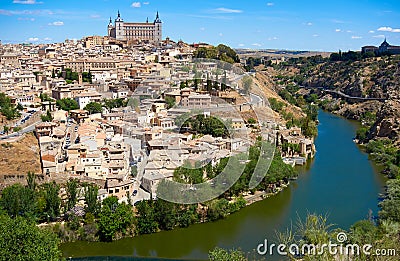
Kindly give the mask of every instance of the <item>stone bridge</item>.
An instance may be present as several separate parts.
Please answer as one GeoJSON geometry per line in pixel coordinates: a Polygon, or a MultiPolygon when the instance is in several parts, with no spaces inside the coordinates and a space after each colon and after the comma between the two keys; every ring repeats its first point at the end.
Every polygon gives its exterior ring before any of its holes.
{"type": "Polygon", "coordinates": [[[344,93],[340,91],[335,90],[331,90],[326,87],[316,87],[304,86],[300,86],[301,88],[310,89],[314,89],[318,90],[322,92],[329,93],[333,96],[337,98],[343,98],[348,102],[355,102],[374,101],[372,100],[379,101],[385,101],[388,99],[386,98],[381,98],[367,97],[363,97],[351,96],[344,93]]]}

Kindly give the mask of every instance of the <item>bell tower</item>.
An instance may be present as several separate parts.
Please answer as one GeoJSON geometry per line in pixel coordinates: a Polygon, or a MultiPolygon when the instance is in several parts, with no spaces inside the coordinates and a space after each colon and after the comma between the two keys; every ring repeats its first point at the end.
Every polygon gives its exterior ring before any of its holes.
{"type": "Polygon", "coordinates": [[[121,18],[119,10],[118,11],[117,18],[115,20],[115,38],[118,40],[125,40],[125,32],[123,19],[121,18]]]}
{"type": "Polygon", "coordinates": [[[113,31],[114,27],[112,23],[111,16],[109,22],[107,29],[108,29],[108,36],[111,37],[116,37],[113,35],[113,31]]]}
{"type": "Polygon", "coordinates": [[[160,42],[162,41],[162,22],[159,17],[159,13],[157,10],[156,19],[154,21],[155,29],[154,36],[154,40],[159,43],[160,42]]]}

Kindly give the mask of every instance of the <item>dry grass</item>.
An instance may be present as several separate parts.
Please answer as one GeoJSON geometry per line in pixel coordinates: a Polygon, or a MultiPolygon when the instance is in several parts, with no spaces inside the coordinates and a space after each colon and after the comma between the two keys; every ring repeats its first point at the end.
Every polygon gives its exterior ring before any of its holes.
{"type": "Polygon", "coordinates": [[[12,143],[2,142],[0,146],[0,175],[15,174],[25,174],[29,171],[39,174],[41,174],[41,168],[38,142],[36,138],[32,133],[28,133],[21,139],[12,143]]]}

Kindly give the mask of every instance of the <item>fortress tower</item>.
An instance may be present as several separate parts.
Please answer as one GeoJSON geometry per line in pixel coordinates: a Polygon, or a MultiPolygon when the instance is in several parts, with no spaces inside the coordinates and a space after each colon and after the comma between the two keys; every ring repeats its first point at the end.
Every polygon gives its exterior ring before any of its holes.
{"type": "Polygon", "coordinates": [[[126,22],[122,19],[119,10],[113,25],[111,18],[109,23],[107,27],[108,35],[110,37],[119,40],[137,40],[155,42],[161,42],[162,38],[162,22],[157,11],[156,17],[153,23],[149,23],[148,19],[144,22],[126,22]]]}

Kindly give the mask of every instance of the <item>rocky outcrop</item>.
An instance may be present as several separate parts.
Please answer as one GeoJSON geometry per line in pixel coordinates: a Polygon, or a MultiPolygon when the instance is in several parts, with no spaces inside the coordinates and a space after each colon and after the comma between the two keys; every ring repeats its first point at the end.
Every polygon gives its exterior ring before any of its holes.
{"type": "Polygon", "coordinates": [[[400,144],[400,102],[397,100],[391,100],[386,102],[377,113],[377,119],[375,123],[372,127],[369,134],[369,139],[377,137],[387,137],[392,140],[398,145],[400,144]]]}
{"type": "Polygon", "coordinates": [[[348,103],[342,104],[341,108],[336,112],[336,113],[348,119],[356,120],[359,121],[361,120],[363,115],[367,112],[375,112],[379,110],[382,106],[383,103],[378,101],[369,101],[365,102],[352,104],[346,104],[348,103]]]}

